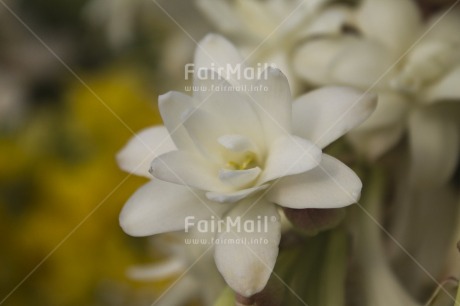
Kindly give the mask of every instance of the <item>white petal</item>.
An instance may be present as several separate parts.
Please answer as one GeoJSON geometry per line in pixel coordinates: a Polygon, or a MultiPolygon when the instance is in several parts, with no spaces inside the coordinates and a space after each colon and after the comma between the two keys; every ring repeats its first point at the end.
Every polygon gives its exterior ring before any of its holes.
{"type": "Polygon", "coordinates": [[[208,192],[207,191],[206,196],[209,200],[221,203],[234,203],[250,196],[262,190],[266,189],[266,188],[270,185],[266,184],[264,185],[258,186],[237,191],[233,192],[208,192]]]}
{"type": "Polygon", "coordinates": [[[412,168],[411,173],[415,184],[419,187],[428,187],[439,186],[447,182],[454,172],[459,158],[459,145],[458,128],[456,124],[440,111],[432,107],[421,109],[416,109],[411,112],[409,118],[409,139],[410,143],[412,168]]]}
{"type": "Polygon", "coordinates": [[[221,191],[229,190],[218,178],[218,174],[219,168],[208,161],[197,155],[181,151],[174,151],[162,155],[158,157],[152,162],[150,172],[153,176],[161,180],[176,184],[185,185],[204,190],[221,191]]]}
{"type": "Polygon", "coordinates": [[[290,135],[291,136],[282,137],[273,142],[268,155],[264,171],[258,183],[261,184],[271,180],[290,175],[302,173],[315,167],[318,165],[321,159],[322,152],[319,148],[309,141],[296,136],[290,135]]]}
{"type": "Polygon", "coordinates": [[[410,103],[404,95],[391,91],[378,91],[378,102],[375,111],[371,114],[369,118],[356,128],[355,130],[363,131],[373,129],[377,129],[389,127],[398,124],[405,122],[405,119],[410,106],[410,103]]]}
{"type": "Polygon", "coordinates": [[[426,100],[431,103],[444,101],[447,100],[451,100],[460,101],[460,66],[456,66],[452,71],[442,78],[439,82],[435,84],[430,88],[426,94],[426,100]]]}
{"type": "Polygon", "coordinates": [[[196,5],[211,22],[214,25],[219,29],[219,32],[226,33],[236,33],[241,29],[242,25],[242,21],[240,17],[235,12],[231,5],[225,1],[205,0],[197,0],[196,5]]]}
{"type": "Polygon", "coordinates": [[[245,27],[242,33],[237,33],[241,36],[248,32],[251,34],[253,40],[256,45],[260,43],[258,40],[262,39],[275,30],[275,28],[278,24],[277,19],[281,17],[271,14],[270,10],[267,4],[259,1],[253,1],[236,0],[234,3],[235,10],[240,13],[240,15],[245,22],[245,27]]]}
{"type": "Polygon", "coordinates": [[[222,92],[229,92],[234,86],[216,71],[212,69],[202,67],[197,70],[194,77],[194,91],[193,93],[194,99],[197,103],[195,106],[200,108],[207,109],[206,105],[214,105],[210,103],[205,103],[209,99],[216,94],[218,95],[222,92]]]}
{"type": "Polygon", "coordinates": [[[347,136],[347,138],[358,152],[363,155],[370,161],[375,161],[392,148],[401,140],[405,130],[405,121],[390,126],[377,129],[351,131],[347,136]]]}
{"type": "Polygon", "coordinates": [[[185,263],[182,259],[173,257],[163,262],[154,264],[130,267],[127,271],[127,276],[132,279],[147,281],[145,280],[152,281],[164,280],[177,275],[187,269],[187,267],[185,263]]]}
{"type": "Polygon", "coordinates": [[[248,62],[254,66],[258,65],[260,63],[269,63],[280,70],[287,78],[292,96],[296,96],[303,90],[304,82],[298,78],[294,71],[292,67],[292,55],[284,50],[280,49],[264,56],[259,57],[255,57],[252,62],[248,62]]]}
{"type": "Polygon", "coordinates": [[[447,75],[451,69],[459,63],[460,59],[460,54],[458,48],[445,42],[429,40],[423,40],[405,57],[404,64],[399,70],[397,77],[390,81],[391,86],[392,84],[397,91],[410,93],[417,92],[422,102],[430,97],[425,97],[425,93],[421,92],[447,75]]]}
{"type": "Polygon", "coordinates": [[[121,169],[127,172],[150,178],[152,177],[149,173],[150,165],[153,159],[162,154],[167,152],[176,150],[177,149],[172,141],[166,128],[162,126],[156,126],[154,127],[148,128],[138,132],[116,156],[117,162],[121,169]]]}
{"type": "Polygon", "coordinates": [[[338,4],[337,5],[333,5],[322,10],[319,14],[307,28],[307,33],[311,38],[313,34],[314,35],[321,35],[334,33],[338,34],[341,32],[343,25],[347,23],[350,19],[352,15],[352,10],[349,6],[338,4]]]}
{"type": "Polygon", "coordinates": [[[381,77],[383,82],[384,73],[389,69],[396,59],[396,56],[390,52],[387,48],[376,41],[361,39],[350,35],[345,36],[335,37],[332,36],[308,40],[305,44],[297,49],[294,55],[294,68],[299,76],[309,82],[315,85],[323,85],[327,84],[346,85],[353,86],[365,89],[372,85],[379,85],[377,82],[381,77]]]}
{"type": "Polygon", "coordinates": [[[331,38],[331,37],[311,39],[301,46],[296,49],[293,58],[293,68],[299,77],[314,85],[320,85],[329,84],[333,81],[330,76],[330,67],[339,54],[343,52],[348,46],[356,42],[357,38],[349,36],[344,36],[339,38],[331,38]]]}
{"type": "Polygon", "coordinates": [[[393,65],[396,58],[386,47],[375,41],[367,40],[358,40],[353,43],[349,43],[336,58],[329,68],[330,77],[336,84],[354,86],[363,89],[367,89],[371,86],[384,86],[386,73],[389,68],[393,65]]]}
{"type": "Polygon", "coordinates": [[[367,36],[377,39],[385,45],[389,47],[397,53],[404,52],[411,43],[417,39],[421,28],[421,14],[415,2],[410,0],[364,0],[357,14],[357,22],[360,30],[367,36]]]}
{"type": "MultiPolygon", "coordinates": [[[[244,70],[243,59],[233,44],[223,37],[215,34],[209,34],[200,41],[195,54],[195,73],[198,73],[198,69],[211,69],[218,72],[221,76],[229,81],[232,85],[239,85],[240,83],[244,83],[244,79],[238,77],[238,73],[236,72],[237,66],[244,70]]],[[[199,82],[195,85],[200,85],[200,81],[196,74],[194,80],[199,82]]]]}
{"type": "Polygon", "coordinates": [[[183,125],[184,115],[194,106],[194,102],[192,98],[181,93],[171,91],[166,94],[159,96],[159,110],[164,123],[170,134],[172,139],[177,147],[181,150],[194,150],[194,145],[183,125]]]}
{"type": "Polygon", "coordinates": [[[233,135],[224,135],[218,138],[218,142],[227,149],[236,152],[255,151],[256,149],[255,144],[249,138],[245,136],[232,134],[233,135]]]}
{"type": "Polygon", "coordinates": [[[255,87],[263,88],[262,90],[253,92],[247,92],[251,102],[255,105],[254,107],[259,115],[263,128],[267,140],[271,141],[283,135],[289,134],[291,129],[291,112],[292,112],[290,87],[286,76],[278,69],[269,67],[261,73],[255,87]]]}
{"type": "Polygon", "coordinates": [[[229,286],[238,293],[244,296],[249,297],[262,290],[265,286],[270,276],[276,261],[278,253],[278,245],[281,237],[280,230],[280,218],[274,205],[267,202],[260,202],[251,207],[251,201],[239,203],[227,216],[233,221],[240,217],[242,225],[247,220],[255,224],[261,224],[261,231],[250,232],[243,229],[240,231],[234,226],[228,231],[221,233],[217,237],[222,243],[216,244],[215,249],[215,260],[218,268],[229,286]],[[230,242],[229,239],[246,239],[246,243],[235,244],[230,242]]]}
{"type": "Polygon", "coordinates": [[[256,179],[262,171],[259,167],[243,170],[235,170],[221,169],[219,172],[219,177],[221,181],[225,184],[229,185],[236,188],[243,188],[256,179]]]}
{"type": "Polygon", "coordinates": [[[325,87],[311,92],[298,98],[293,104],[293,133],[311,141],[320,148],[323,148],[353,128],[360,124],[369,117],[376,107],[376,96],[373,94],[366,94],[360,91],[346,87],[325,87]]]}
{"type": "Polygon", "coordinates": [[[323,154],[322,160],[319,166],[302,174],[286,177],[275,183],[270,191],[267,195],[268,199],[282,206],[295,209],[316,208],[336,208],[346,206],[354,203],[359,199],[362,186],[360,179],[351,169],[338,160],[330,156],[323,154]]]}
{"type": "Polygon", "coordinates": [[[201,99],[195,107],[206,112],[217,118],[221,125],[227,126],[232,133],[242,135],[246,135],[251,139],[260,138],[262,134],[262,128],[257,114],[252,104],[251,97],[246,94],[244,87],[239,89],[224,80],[210,79],[203,82],[203,91],[201,99]]]}
{"type": "Polygon", "coordinates": [[[156,180],[154,180],[140,187],[131,197],[124,206],[120,215],[120,225],[126,233],[132,236],[147,236],[156,234],[184,229],[186,217],[190,216],[195,218],[195,220],[206,219],[214,215],[220,216],[226,208],[222,206],[208,201],[199,194],[194,194],[189,188],[156,180]]]}
{"type": "Polygon", "coordinates": [[[172,287],[168,290],[156,300],[154,301],[152,305],[159,306],[183,305],[192,299],[196,298],[201,284],[191,275],[186,275],[176,281],[172,287]]]}
{"type": "Polygon", "coordinates": [[[217,140],[223,135],[231,134],[232,132],[231,127],[230,127],[218,117],[206,111],[199,109],[193,109],[187,116],[183,123],[188,134],[199,151],[207,158],[214,162],[218,162],[222,148],[217,140]]]}

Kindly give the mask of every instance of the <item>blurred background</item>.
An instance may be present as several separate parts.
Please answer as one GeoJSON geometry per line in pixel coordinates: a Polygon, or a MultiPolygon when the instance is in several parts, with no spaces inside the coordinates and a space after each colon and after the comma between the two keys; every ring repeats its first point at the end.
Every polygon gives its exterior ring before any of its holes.
{"type": "MultiPolygon", "coordinates": [[[[157,281],[134,281],[127,277],[127,270],[132,266],[161,260],[164,255],[158,253],[151,241],[124,235],[118,224],[118,215],[125,201],[146,180],[123,173],[116,164],[115,155],[136,132],[147,126],[162,123],[157,108],[157,96],[170,90],[184,90],[184,65],[192,60],[196,42],[213,29],[191,0],[0,0],[0,245],[0,305],[150,305],[173,282],[174,278],[157,281]]],[[[420,0],[420,4],[426,12],[453,2],[449,0],[420,0]]],[[[190,301],[191,305],[197,305],[197,301],[190,301]]]]}
{"type": "Polygon", "coordinates": [[[125,201],[145,180],[130,176],[118,169],[114,156],[135,132],[147,126],[161,123],[157,108],[157,95],[182,86],[183,62],[192,59],[194,46],[192,39],[183,40],[184,34],[175,22],[180,22],[195,39],[203,37],[207,26],[201,23],[202,18],[192,18],[195,13],[192,1],[158,1],[161,8],[152,1],[136,0],[0,0],[0,245],[0,305],[150,305],[171,281],[158,282],[138,282],[129,280],[125,273],[130,266],[152,262],[158,257],[146,239],[133,238],[123,233],[118,224],[118,215],[125,201]]]}

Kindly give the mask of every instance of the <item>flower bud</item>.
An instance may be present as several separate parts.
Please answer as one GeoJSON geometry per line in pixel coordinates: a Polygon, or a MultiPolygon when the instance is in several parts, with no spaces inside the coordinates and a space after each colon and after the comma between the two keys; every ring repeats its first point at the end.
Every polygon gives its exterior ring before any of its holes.
{"type": "Polygon", "coordinates": [[[315,235],[320,232],[326,230],[331,229],[338,225],[342,221],[345,216],[345,209],[299,209],[283,208],[284,212],[286,216],[292,223],[295,227],[303,231],[309,235],[315,235]]]}

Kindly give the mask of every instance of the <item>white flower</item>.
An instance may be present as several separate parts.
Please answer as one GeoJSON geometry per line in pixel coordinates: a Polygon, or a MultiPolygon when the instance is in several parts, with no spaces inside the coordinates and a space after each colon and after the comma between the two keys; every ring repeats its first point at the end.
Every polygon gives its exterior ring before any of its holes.
{"type": "Polygon", "coordinates": [[[357,149],[366,154],[371,160],[375,160],[396,144],[407,130],[411,152],[412,178],[418,186],[441,185],[449,179],[455,170],[459,155],[458,114],[452,114],[453,103],[440,103],[448,101],[460,101],[460,37],[457,32],[460,27],[460,9],[438,13],[424,24],[415,3],[409,0],[365,0],[356,14],[354,25],[358,34],[329,35],[309,41],[297,50],[294,61],[298,75],[313,84],[320,85],[330,84],[355,86],[364,90],[374,87],[379,96],[379,102],[376,112],[362,125],[350,134],[350,139],[357,149]]]}
{"type": "Polygon", "coordinates": [[[118,160],[122,169],[137,174],[148,176],[149,161],[153,159],[149,172],[156,178],[139,189],[126,204],[120,216],[121,227],[130,235],[143,236],[185,229],[185,217],[192,216],[197,220],[210,220],[214,217],[253,222],[261,221],[267,230],[261,232],[237,231],[234,226],[227,224],[231,229],[216,233],[216,239],[263,239],[268,243],[256,244],[216,244],[214,257],[218,268],[228,284],[239,294],[249,297],[264,288],[276,261],[280,236],[280,223],[276,205],[292,208],[334,208],[352,204],[358,199],[362,185],[355,173],[337,159],[322,153],[321,149],[366,119],[376,106],[375,95],[365,95],[353,89],[341,87],[323,88],[300,97],[292,103],[287,78],[277,69],[269,68],[255,80],[241,79],[226,68],[241,66],[242,59],[234,47],[221,36],[208,35],[198,46],[195,56],[195,71],[203,67],[211,77],[204,79],[194,78],[195,85],[205,90],[196,91],[192,97],[176,92],[170,92],[159,97],[160,110],[165,126],[156,126],[142,132],[119,153],[118,160]],[[258,91],[245,91],[244,88],[264,88],[258,91]]]}
{"type": "Polygon", "coordinates": [[[295,94],[299,92],[302,85],[292,71],[291,64],[292,53],[300,41],[308,37],[326,33],[338,33],[345,22],[351,14],[351,10],[348,6],[341,4],[329,4],[330,0],[316,0],[312,1],[294,0],[267,0],[263,1],[243,0],[228,1],[224,0],[196,0],[197,6],[218,30],[236,42],[241,52],[248,58],[248,62],[254,65],[261,62],[268,62],[276,65],[287,77],[291,86],[291,90],[295,94]]]}
{"type": "Polygon", "coordinates": [[[366,213],[363,213],[360,209],[355,210],[356,218],[352,225],[354,233],[355,251],[354,264],[360,273],[356,273],[351,276],[359,279],[359,283],[362,288],[362,305],[385,306],[421,306],[406,292],[393,272],[385,255],[379,222],[381,221],[383,192],[382,183],[374,179],[369,185],[366,193],[361,201],[365,205],[366,213]]]}
{"type": "Polygon", "coordinates": [[[133,41],[135,35],[134,30],[137,20],[138,13],[147,9],[146,2],[137,0],[93,0],[88,2],[83,11],[84,18],[93,25],[98,26],[103,26],[106,33],[109,44],[113,47],[118,49],[133,41]]]}

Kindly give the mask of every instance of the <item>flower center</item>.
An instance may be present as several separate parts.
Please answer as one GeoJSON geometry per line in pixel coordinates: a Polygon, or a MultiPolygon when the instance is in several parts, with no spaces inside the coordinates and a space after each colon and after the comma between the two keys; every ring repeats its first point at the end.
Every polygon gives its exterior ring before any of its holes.
{"type": "Polygon", "coordinates": [[[242,158],[241,158],[235,161],[235,160],[228,161],[226,165],[227,168],[233,170],[244,170],[254,168],[258,166],[256,153],[252,152],[249,151],[244,154],[243,153],[242,158]]]}
{"type": "Polygon", "coordinates": [[[226,135],[219,137],[218,142],[223,146],[222,155],[222,160],[223,162],[222,167],[228,170],[236,171],[241,170],[247,170],[259,167],[262,157],[259,152],[258,148],[252,140],[245,136],[235,134],[233,135],[226,135]]]}

